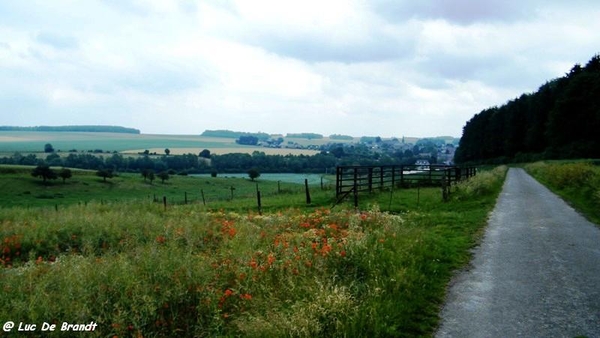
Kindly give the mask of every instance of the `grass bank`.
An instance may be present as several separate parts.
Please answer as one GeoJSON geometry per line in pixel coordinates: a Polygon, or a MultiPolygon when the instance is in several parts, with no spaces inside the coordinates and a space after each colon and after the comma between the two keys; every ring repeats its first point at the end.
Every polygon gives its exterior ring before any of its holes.
{"type": "MultiPolygon", "coordinates": [[[[207,210],[201,204],[176,205],[165,210],[155,203],[147,202],[72,204],[56,211],[46,208],[0,208],[0,238],[2,244],[0,318],[31,323],[97,323],[99,327],[90,336],[198,337],[229,336],[269,337],[282,336],[310,337],[319,336],[411,337],[431,335],[437,325],[439,309],[453,270],[469,261],[469,249],[474,245],[499,192],[507,168],[500,168],[484,173],[454,188],[449,202],[442,204],[440,188],[396,191],[391,200],[387,194],[372,195],[358,212],[344,205],[334,208],[282,208],[260,215],[247,209],[207,210]],[[392,206],[394,213],[380,211],[384,207],[392,206]]],[[[61,336],[58,331],[44,336],[61,336]]]]}
{"type": "Polygon", "coordinates": [[[585,215],[588,219],[597,224],[600,224],[600,167],[591,162],[583,161],[575,162],[538,162],[526,165],[525,168],[530,174],[585,215]]]}

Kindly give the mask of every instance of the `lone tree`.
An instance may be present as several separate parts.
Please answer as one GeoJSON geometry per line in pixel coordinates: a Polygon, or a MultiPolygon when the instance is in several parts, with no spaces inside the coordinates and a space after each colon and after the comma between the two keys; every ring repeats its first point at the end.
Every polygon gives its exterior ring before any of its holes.
{"type": "Polygon", "coordinates": [[[256,168],[251,168],[253,169],[248,170],[248,172],[247,172],[249,177],[253,182],[256,178],[260,177],[260,173],[259,172],[256,168]]]}
{"type": "Polygon", "coordinates": [[[39,165],[32,171],[31,175],[34,177],[41,177],[44,183],[49,179],[57,179],[58,177],[56,173],[47,165],[39,165]]]}
{"type": "Polygon", "coordinates": [[[152,176],[151,181],[154,179],[154,171],[151,169],[146,169],[142,170],[141,174],[144,179],[144,182],[152,176]]]}
{"type": "Polygon", "coordinates": [[[47,153],[53,153],[54,151],[54,150],[53,146],[49,143],[45,144],[44,148],[44,152],[47,153]]]}
{"type": "Polygon", "coordinates": [[[106,182],[106,178],[110,178],[114,177],[113,171],[109,169],[101,169],[96,172],[96,174],[97,176],[102,177],[104,182],[106,182]]]}
{"type": "Polygon", "coordinates": [[[149,179],[151,184],[152,184],[154,179],[155,179],[155,174],[153,170],[150,170],[148,174],[148,179],[149,179]]]}
{"type": "Polygon", "coordinates": [[[170,153],[170,149],[168,148],[167,147],[164,151],[167,156],[169,156],[170,153]]]}
{"type": "Polygon", "coordinates": [[[168,172],[164,171],[160,172],[157,176],[161,179],[162,183],[163,183],[170,178],[170,176],[168,172]]]}
{"type": "Polygon", "coordinates": [[[66,168],[63,168],[59,171],[58,176],[62,178],[63,182],[64,185],[65,181],[65,180],[72,177],[72,172],[71,170],[66,168]]]}
{"type": "Polygon", "coordinates": [[[208,159],[212,156],[211,155],[210,150],[206,149],[204,149],[199,153],[199,157],[205,158],[208,159]]]}

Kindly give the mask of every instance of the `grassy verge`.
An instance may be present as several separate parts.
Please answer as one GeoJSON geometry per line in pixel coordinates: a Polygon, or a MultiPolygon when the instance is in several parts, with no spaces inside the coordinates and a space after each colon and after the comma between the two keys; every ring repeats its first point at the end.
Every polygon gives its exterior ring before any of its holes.
{"type": "Polygon", "coordinates": [[[579,162],[538,162],[526,165],[525,168],[530,174],[585,215],[588,219],[597,224],[600,224],[600,167],[594,165],[588,162],[577,161],[579,162]]]}
{"type": "MultiPolygon", "coordinates": [[[[500,189],[506,167],[485,173],[456,187],[449,202],[442,203],[440,189],[401,190],[392,195],[378,194],[363,202],[372,205],[359,212],[344,207],[307,209],[283,208],[262,215],[246,210],[208,211],[199,204],[173,206],[166,210],[154,203],[93,203],[69,206],[58,210],[15,208],[0,209],[0,238],[2,242],[0,319],[33,323],[98,323],[98,328],[90,336],[239,336],[262,337],[291,336],[393,336],[402,337],[431,335],[437,324],[438,312],[452,271],[469,260],[468,251],[474,244],[500,189]],[[379,205],[393,208],[394,213],[382,212],[379,205]]],[[[60,331],[47,336],[61,336],[60,331]]]]}

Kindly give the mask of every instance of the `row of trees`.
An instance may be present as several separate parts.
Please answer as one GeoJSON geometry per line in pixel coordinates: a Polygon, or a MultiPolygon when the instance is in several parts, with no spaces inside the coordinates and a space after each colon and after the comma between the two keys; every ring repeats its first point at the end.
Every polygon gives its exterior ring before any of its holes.
{"type": "MultiPolygon", "coordinates": [[[[50,180],[54,180],[60,177],[65,184],[65,181],[73,176],[72,171],[68,168],[63,168],[57,171],[56,171],[46,164],[40,164],[32,170],[31,175],[42,179],[45,184],[50,180]]],[[[163,183],[170,178],[170,173],[165,171],[155,174],[153,169],[142,170],[141,175],[144,179],[144,181],[150,180],[151,184],[157,176],[163,183]]],[[[106,179],[114,177],[118,175],[111,169],[102,168],[96,171],[96,176],[103,178],[103,181],[106,182],[106,179]]],[[[249,171],[250,178],[253,179],[261,175],[257,172],[257,176],[252,177],[249,171]]]]}
{"type": "Polygon", "coordinates": [[[566,76],[545,83],[536,93],[524,94],[500,107],[494,107],[484,110],[468,121],[463,130],[463,134],[455,158],[455,162],[493,162],[526,161],[541,159],[600,157],[600,138],[597,134],[600,130],[600,55],[596,55],[583,67],[576,64],[566,76]]]}
{"type": "Polygon", "coordinates": [[[65,158],[56,153],[51,153],[44,159],[37,158],[35,154],[23,155],[16,153],[9,157],[0,157],[0,164],[36,165],[46,165],[54,167],[80,168],[94,170],[109,169],[115,172],[142,172],[146,170],[151,170],[157,173],[170,171],[174,173],[233,173],[246,172],[251,168],[255,168],[264,173],[321,173],[325,171],[332,172],[337,165],[374,165],[397,164],[412,164],[416,161],[412,152],[408,150],[390,154],[373,152],[365,145],[348,146],[343,144],[331,148],[331,151],[326,151],[313,155],[267,155],[263,152],[256,151],[252,154],[240,153],[234,153],[219,155],[211,154],[207,149],[198,155],[193,154],[152,156],[146,155],[131,157],[125,157],[121,154],[116,153],[109,155],[82,153],[71,153],[65,158]]]}

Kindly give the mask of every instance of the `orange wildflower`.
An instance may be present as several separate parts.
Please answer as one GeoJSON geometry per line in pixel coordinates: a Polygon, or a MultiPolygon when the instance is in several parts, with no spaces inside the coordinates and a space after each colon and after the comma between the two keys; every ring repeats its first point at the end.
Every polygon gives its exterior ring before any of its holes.
{"type": "Polygon", "coordinates": [[[322,255],[325,256],[330,252],[332,248],[331,245],[327,244],[323,246],[321,250],[322,255]]]}
{"type": "Polygon", "coordinates": [[[228,233],[231,239],[232,238],[235,236],[236,232],[237,232],[235,228],[231,227],[230,229],[229,227],[228,233]]]}
{"type": "Polygon", "coordinates": [[[258,266],[257,262],[254,259],[254,258],[250,261],[249,265],[254,269],[256,269],[258,266]]]}

